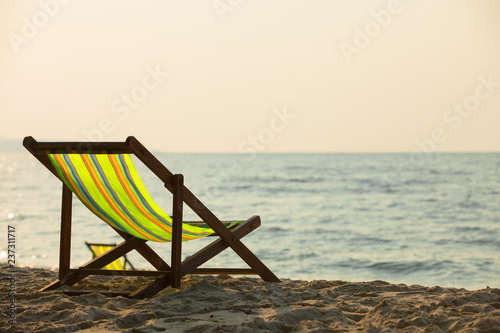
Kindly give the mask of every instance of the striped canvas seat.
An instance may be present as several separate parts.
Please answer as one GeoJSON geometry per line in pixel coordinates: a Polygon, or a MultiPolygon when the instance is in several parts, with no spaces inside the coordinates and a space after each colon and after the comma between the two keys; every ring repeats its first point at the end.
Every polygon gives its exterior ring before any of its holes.
{"type": "MultiPolygon", "coordinates": [[[[48,154],[49,159],[55,167],[59,175],[64,182],[86,207],[101,219],[115,228],[142,239],[160,242],[170,242],[172,238],[172,218],[161,209],[153,200],[147,191],[136,170],[129,154],[48,154]]],[[[182,234],[183,241],[195,239],[213,234],[213,230],[204,224],[194,225],[183,223],[182,234]]],[[[225,222],[226,227],[231,227],[238,223],[225,222]]]]}

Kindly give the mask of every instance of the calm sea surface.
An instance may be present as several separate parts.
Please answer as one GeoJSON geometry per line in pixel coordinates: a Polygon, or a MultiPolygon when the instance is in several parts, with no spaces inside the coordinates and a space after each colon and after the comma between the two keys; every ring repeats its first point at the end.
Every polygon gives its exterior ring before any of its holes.
{"type": "MultiPolygon", "coordinates": [[[[397,283],[462,287],[470,289],[500,286],[500,154],[304,154],[175,154],[157,153],[157,157],[174,173],[184,173],[185,185],[221,219],[245,219],[255,214],[262,217],[262,226],[242,240],[280,277],[299,279],[337,279],[353,281],[382,280],[397,283]]],[[[17,261],[19,265],[54,268],[58,265],[61,183],[28,153],[0,153],[0,263],[6,263],[8,225],[15,227],[17,261]]],[[[114,231],[87,211],[79,201],[75,199],[72,246],[72,265],[77,266],[92,258],[84,242],[120,242],[114,231]]],[[[171,195],[154,176],[136,162],[137,166],[152,196],[167,213],[171,212],[171,195]]],[[[212,266],[244,267],[238,257],[227,251],[212,260],[212,266]]],[[[186,256],[205,244],[209,239],[183,243],[186,256]]],[[[135,265],[142,268],[150,267],[137,253],[131,253],[130,258],[135,265]]],[[[169,243],[158,243],[153,246],[162,255],[169,259],[169,243]]],[[[186,219],[197,220],[196,216],[186,208],[186,219]]]]}

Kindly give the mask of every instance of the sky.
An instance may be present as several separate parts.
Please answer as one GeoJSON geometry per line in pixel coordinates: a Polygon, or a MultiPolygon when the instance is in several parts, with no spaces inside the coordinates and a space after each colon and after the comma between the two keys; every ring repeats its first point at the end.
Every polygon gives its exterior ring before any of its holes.
{"type": "Polygon", "coordinates": [[[29,134],[39,141],[121,141],[132,134],[150,149],[171,152],[460,152],[500,152],[500,0],[387,1],[372,0],[260,1],[238,0],[175,1],[87,0],[48,0],[26,1],[0,0],[0,136],[20,140],[29,134]]]}

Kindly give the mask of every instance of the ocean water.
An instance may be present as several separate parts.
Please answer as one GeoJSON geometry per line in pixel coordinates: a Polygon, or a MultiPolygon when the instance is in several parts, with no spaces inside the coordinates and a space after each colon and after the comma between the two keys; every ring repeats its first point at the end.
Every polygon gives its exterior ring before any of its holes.
{"type": "MultiPolygon", "coordinates": [[[[500,153],[374,154],[180,154],[156,153],[157,157],[174,173],[184,173],[186,186],[222,220],[245,219],[256,214],[261,216],[262,226],[242,240],[278,277],[309,280],[318,279],[358,281],[381,280],[397,283],[462,287],[469,289],[500,286],[500,153]]],[[[58,264],[61,188],[61,183],[28,153],[0,153],[0,263],[6,263],[8,225],[15,228],[17,265],[56,268],[58,264]]],[[[73,210],[72,266],[78,266],[92,257],[83,242],[120,242],[120,238],[114,231],[87,211],[78,200],[74,200],[73,210]]],[[[157,179],[137,161],[137,167],[152,196],[168,214],[171,210],[171,196],[157,179]]],[[[209,262],[212,267],[246,267],[237,256],[227,250],[209,262]]],[[[183,243],[184,254],[189,255],[212,240],[210,238],[183,243]]],[[[156,243],[152,246],[161,255],[169,259],[169,243],[156,243]]],[[[136,267],[151,268],[137,253],[131,253],[129,257],[136,267]]],[[[197,220],[196,215],[185,207],[186,220],[197,220]]]]}

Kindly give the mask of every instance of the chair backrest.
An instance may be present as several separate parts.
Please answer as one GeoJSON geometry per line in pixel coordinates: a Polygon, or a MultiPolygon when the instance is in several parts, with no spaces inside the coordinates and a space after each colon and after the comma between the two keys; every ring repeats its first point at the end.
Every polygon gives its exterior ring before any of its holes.
{"type": "MultiPolygon", "coordinates": [[[[49,153],[47,155],[62,180],[89,210],[113,227],[143,239],[161,242],[171,242],[172,218],[167,214],[156,204],[147,191],[136,170],[129,154],[67,154],[49,153]]],[[[190,240],[206,236],[213,233],[211,228],[183,224],[182,240],[190,240]]]]}
{"type": "MultiPolygon", "coordinates": [[[[139,177],[131,159],[131,155],[135,156],[162,181],[165,187],[173,194],[174,184],[173,185],[174,174],[169,170],[133,136],[128,137],[125,142],[38,142],[32,137],[27,136],[23,141],[25,148],[70,189],[89,210],[112,227],[142,239],[163,242],[172,240],[172,218],[168,215],[153,201],[139,177]]],[[[208,209],[183,185],[183,192],[182,199],[203,221],[212,223],[218,218],[208,209]]],[[[182,223],[182,241],[200,238],[215,233],[206,223],[198,225],[182,223]]],[[[233,222],[228,222],[223,225],[228,228],[238,224],[233,222]]]]}

